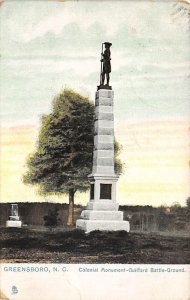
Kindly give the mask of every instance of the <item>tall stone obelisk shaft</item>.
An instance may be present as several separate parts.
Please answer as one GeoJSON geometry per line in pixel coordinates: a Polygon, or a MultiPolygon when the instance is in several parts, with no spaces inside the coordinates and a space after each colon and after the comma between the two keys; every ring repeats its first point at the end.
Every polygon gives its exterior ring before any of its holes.
{"type": "Polygon", "coordinates": [[[114,121],[113,102],[114,92],[111,90],[99,90],[96,92],[95,107],[95,112],[94,135],[94,140],[93,163],[92,175],[98,174],[99,174],[107,175],[105,174],[113,175],[115,174],[114,169],[114,121]]]}

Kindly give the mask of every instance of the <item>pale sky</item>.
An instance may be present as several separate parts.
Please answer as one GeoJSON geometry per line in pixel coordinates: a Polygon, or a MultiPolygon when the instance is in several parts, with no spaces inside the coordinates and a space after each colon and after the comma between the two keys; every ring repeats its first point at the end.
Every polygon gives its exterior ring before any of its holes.
{"type": "MultiPolygon", "coordinates": [[[[34,148],[42,114],[49,113],[54,96],[64,87],[70,87],[94,100],[94,95],[99,81],[101,42],[112,41],[112,64],[111,82],[115,95],[115,118],[116,136],[123,146],[122,157],[126,165],[125,173],[120,179],[118,185],[118,201],[122,204],[143,204],[150,205],[171,204],[176,201],[184,204],[189,194],[189,157],[190,69],[190,45],[188,13],[190,9],[189,3],[177,1],[65,1],[4,1],[1,7],[1,106],[3,184],[2,191],[2,201],[40,201],[34,190],[23,185],[20,179],[26,157],[34,148]],[[15,188],[10,191],[10,185],[15,188]]],[[[88,196],[81,195],[75,200],[86,205],[88,196]]]]}

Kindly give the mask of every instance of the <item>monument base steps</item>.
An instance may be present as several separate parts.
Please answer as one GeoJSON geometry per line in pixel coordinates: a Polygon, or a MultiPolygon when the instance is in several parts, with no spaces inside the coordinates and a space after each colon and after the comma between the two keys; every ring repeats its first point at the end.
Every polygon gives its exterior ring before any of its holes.
{"type": "Polygon", "coordinates": [[[118,231],[123,230],[127,232],[129,232],[130,228],[129,222],[127,221],[119,221],[101,220],[90,220],[78,219],[76,222],[76,228],[83,230],[87,233],[97,230],[104,231],[118,231]]]}

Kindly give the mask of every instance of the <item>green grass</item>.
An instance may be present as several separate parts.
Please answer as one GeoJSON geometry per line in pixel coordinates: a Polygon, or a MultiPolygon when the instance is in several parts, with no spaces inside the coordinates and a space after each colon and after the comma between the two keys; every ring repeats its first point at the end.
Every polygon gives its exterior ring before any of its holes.
{"type": "Polygon", "coordinates": [[[190,264],[190,237],[167,236],[156,233],[145,233],[147,234],[133,232],[129,233],[123,231],[113,232],[104,232],[96,231],[86,234],[82,231],[76,229],[70,230],[56,230],[52,232],[25,228],[0,228],[1,262],[34,262],[57,263],[99,263],[152,264],[190,264]]]}

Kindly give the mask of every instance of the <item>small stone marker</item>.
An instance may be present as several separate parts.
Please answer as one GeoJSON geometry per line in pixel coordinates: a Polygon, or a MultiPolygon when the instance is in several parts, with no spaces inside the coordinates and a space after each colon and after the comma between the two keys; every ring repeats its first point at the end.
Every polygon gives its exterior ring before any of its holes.
{"type": "Polygon", "coordinates": [[[22,222],[20,220],[18,213],[18,204],[11,204],[11,216],[10,214],[9,219],[10,220],[6,221],[6,227],[20,227],[22,226],[22,222]]]}

